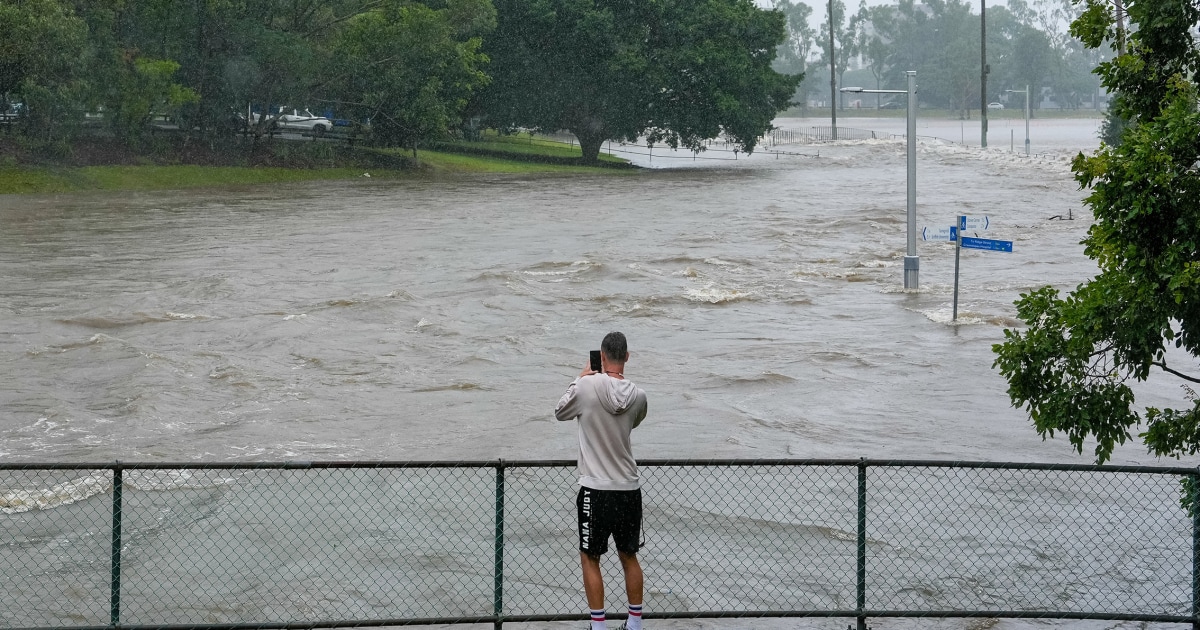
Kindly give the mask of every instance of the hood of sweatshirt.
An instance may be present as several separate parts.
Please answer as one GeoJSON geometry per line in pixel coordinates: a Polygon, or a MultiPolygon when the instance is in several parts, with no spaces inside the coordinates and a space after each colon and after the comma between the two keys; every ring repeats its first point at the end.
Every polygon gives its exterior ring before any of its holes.
{"type": "Polygon", "coordinates": [[[600,379],[598,397],[604,410],[611,414],[616,415],[626,412],[635,401],[638,389],[631,381],[613,378],[606,376],[600,379]]]}

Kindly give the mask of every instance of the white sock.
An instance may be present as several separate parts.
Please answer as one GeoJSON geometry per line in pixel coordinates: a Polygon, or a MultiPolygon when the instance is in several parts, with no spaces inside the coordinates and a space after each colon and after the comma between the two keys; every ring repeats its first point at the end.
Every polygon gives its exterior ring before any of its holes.
{"type": "Polygon", "coordinates": [[[627,630],[642,630],[642,605],[628,605],[628,618],[626,624],[627,630]]]}
{"type": "Polygon", "coordinates": [[[605,620],[605,610],[601,609],[602,610],[590,610],[591,618],[591,630],[607,630],[605,620]]]}

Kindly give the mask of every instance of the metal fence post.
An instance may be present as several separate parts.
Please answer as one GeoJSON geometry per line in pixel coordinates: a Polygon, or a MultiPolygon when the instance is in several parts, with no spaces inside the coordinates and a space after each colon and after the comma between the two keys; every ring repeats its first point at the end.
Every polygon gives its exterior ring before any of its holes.
{"type": "Polygon", "coordinates": [[[866,478],[867,465],[865,459],[860,459],[858,465],[857,520],[857,568],[856,591],[857,630],[867,630],[866,619],[863,613],[865,609],[866,588],[866,478]]]}
{"type": "Polygon", "coordinates": [[[495,513],[494,574],[494,614],[496,618],[494,624],[495,630],[500,630],[503,625],[503,570],[504,548],[504,522],[505,464],[501,458],[498,462],[496,472],[495,513]]]}
{"type": "Polygon", "coordinates": [[[116,627],[120,626],[121,561],[121,537],[123,470],[118,461],[114,465],[113,470],[112,524],[111,529],[111,558],[110,607],[110,626],[116,627]]]}
{"type": "Polygon", "coordinates": [[[1192,517],[1193,531],[1192,550],[1193,554],[1192,561],[1192,630],[1200,630],[1200,473],[1191,477],[1190,508],[1192,517]]]}

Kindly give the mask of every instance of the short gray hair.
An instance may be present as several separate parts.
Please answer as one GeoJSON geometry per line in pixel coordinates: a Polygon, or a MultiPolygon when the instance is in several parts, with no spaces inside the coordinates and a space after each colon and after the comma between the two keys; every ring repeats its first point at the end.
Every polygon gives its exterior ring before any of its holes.
{"type": "Polygon", "coordinates": [[[601,345],[601,349],[605,356],[610,360],[623,363],[626,359],[628,354],[627,340],[623,333],[614,331],[609,333],[604,337],[601,345]]]}

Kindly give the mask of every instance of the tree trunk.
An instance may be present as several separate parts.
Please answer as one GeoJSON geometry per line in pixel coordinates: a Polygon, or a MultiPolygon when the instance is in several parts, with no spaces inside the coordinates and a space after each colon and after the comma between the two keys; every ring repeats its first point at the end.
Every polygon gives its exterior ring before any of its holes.
{"type": "Polygon", "coordinates": [[[580,130],[572,130],[579,142],[582,152],[582,162],[586,164],[596,164],[598,160],[599,151],[605,139],[603,132],[597,131],[591,132],[580,130]]]}

